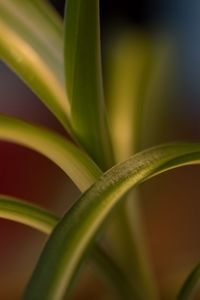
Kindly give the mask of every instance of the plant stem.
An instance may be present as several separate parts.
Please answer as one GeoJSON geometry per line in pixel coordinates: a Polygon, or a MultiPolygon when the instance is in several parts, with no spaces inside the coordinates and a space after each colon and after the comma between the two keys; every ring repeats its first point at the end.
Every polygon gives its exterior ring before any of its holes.
{"type": "MultiPolygon", "coordinates": [[[[104,279],[106,279],[106,283],[111,287],[112,287],[114,293],[117,298],[117,299],[122,300],[126,299],[127,300],[133,300],[133,293],[136,294],[136,293],[135,289],[133,292],[133,287],[130,282],[129,278],[124,273],[116,264],[112,258],[102,249],[99,247],[95,247],[95,248],[93,252],[93,258],[95,263],[94,265],[102,274],[104,279]]],[[[139,300],[139,298],[135,297],[134,300],[139,300]]]]}
{"type": "Polygon", "coordinates": [[[110,245],[111,249],[116,257],[121,267],[127,275],[133,288],[132,289],[139,297],[140,300],[146,300],[144,299],[153,300],[158,299],[155,283],[146,249],[146,244],[144,238],[143,228],[140,217],[140,210],[138,206],[138,202],[139,198],[137,191],[132,191],[121,204],[118,209],[111,224],[111,232],[109,236],[113,237],[112,238],[112,244],[110,245]]]}

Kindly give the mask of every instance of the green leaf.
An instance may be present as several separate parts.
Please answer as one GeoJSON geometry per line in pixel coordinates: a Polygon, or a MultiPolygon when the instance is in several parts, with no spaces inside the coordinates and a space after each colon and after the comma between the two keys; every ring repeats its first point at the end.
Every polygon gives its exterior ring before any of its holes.
{"type": "Polygon", "coordinates": [[[68,97],[71,104],[71,118],[72,128],[79,141],[83,145],[94,160],[104,169],[112,164],[112,155],[110,139],[107,126],[103,92],[101,65],[100,42],[99,7],[99,0],[69,0],[66,2],[65,19],[65,66],[66,84],[68,97]]]}
{"type": "Polygon", "coordinates": [[[138,145],[140,141],[142,127],[141,120],[143,120],[144,108],[144,104],[147,97],[148,86],[153,74],[153,55],[155,51],[153,48],[153,42],[148,35],[141,32],[127,30],[111,40],[108,49],[107,65],[108,65],[107,75],[108,79],[107,89],[108,107],[109,117],[111,128],[113,143],[115,152],[115,156],[118,162],[123,161],[138,151],[138,145]]]}
{"type": "Polygon", "coordinates": [[[195,299],[195,293],[199,285],[200,279],[200,264],[198,264],[190,274],[186,280],[183,286],[180,291],[179,296],[178,294],[177,300],[188,300],[195,299]]]}
{"type": "MultiPolygon", "coordinates": [[[[92,256],[92,261],[94,262],[94,266],[100,274],[107,285],[109,284],[112,289],[114,293],[116,298],[119,299],[133,300],[133,294],[135,295],[136,292],[132,285],[131,286],[130,279],[127,275],[114,261],[111,257],[113,256],[108,255],[101,247],[96,244],[95,245],[94,249],[93,247],[92,256]]],[[[134,299],[137,300],[137,298],[134,299]]]]}
{"type": "Polygon", "coordinates": [[[38,264],[26,291],[24,299],[29,300],[56,300],[63,299],[65,292],[70,286],[78,270],[97,234],[112,210],[123,196],[133,187],[158,174],[170,169],[181,166],[200,163],[200,144],[173,144],[171,145],[164,145],[153,148],[137,154],[126,161],[112,168],[101,177],[75,204],[66,214],[59,224],[56,227],[49,239],[39,260],[38,264]]]}
{"type": "MultiPolygon", "coordinates": [[[[163,78],[162,74],[167,71],[162,62],[166,61],[164,53],[164,41],[161,39],[156,39],[152,34],[139,30],[133,30],[126,28],[109,40],[107,48],[106,68],[107,82],[106,92],[108,105],[109,118],[115,155],[117,162],[123,161],[141,149],[141,144],[144,140],[143,135],[144,124],[149,126],[149,116],[146,104],[152,105],[151,97],[154,103],[156,99],[160,99],[158,92],[162,84],[163,78]]],[[[151,264],[149,263],[147,247],[144,238],[143,225],[141,220],[140,211],[139,193],[135,193],[130,194],[120,207],[114,216],[110,228],[111,231],[109,240],[110,244],[109,246],[114,255],[138,287],[144,294],[143,299],[158,299],[154,275],[151,270],[151,264]]],[[[155,118],[155,111],[153,115],[155,118]]],[[[148,137],[145,141],[150,139],[148,137]]]]}
{"type": "Polygon", "coordinates": [[[85,190],[93,183],[98,179],[101,174],[100,170],[90,158],[82,151],[66,139],[58,134],[51,131],[38,126],[32,125],[23,121],[14,118],[0,115],[0,139],[3,140],[13,142],[25,146],[38,152],[45,156],[51,160],[57,165],[68,175],[81,191],[85,190]]]}
{"type": "MultiPolygon", "coordinates": [[[[13,221],[18,222],[22,224],[27,225],[40,231],[47,234],[50,234],[58,222],[60,218],[43,209],[38,206],[31,204],[25,202],[16,198],[10,197],[11,196],[0,195],[0,218],[2,218],[13,221]]],[[[117,298],[122,299],[127,298],[125,299],[130,299],[130,292],[131,288],[128,281],[121,271],[115,264],[113,260],[97,245],[94,248],[92,257],[95,264],[95,267],[103,273],[103,277],[107,279],[116,294],[117,298]]]]}
{"type": "MultiPolygon", "coordinates": [[[[26,1],[25,0],[26,4],[34,6],[38,14],[40,14],[41,17],[44,22],[44,18],[45,16],[46,26],[48,25],[55,34],[59,35],[62,40],[63,36],[63,31],[62,20],[60,16],[49,2],[45,1],[37,0],[32,0],[28,2],[26,1]]],[[[49,36],[48,39],[50,41],[51,36],[49,36]]],[[[59,43],[61,43],[62,45],[61,39],[59,43]]],[[[51,41],[54,42],[54,40],[51,41]]],[[[55,45],[54,45],[54,46],[58,47],[55,45]]]]}
{"type": "Polygon", "coordinates": [[[69,115],[70,109],[64,86],[63,49],[62,24],[55,12],[50,8],[48,4],[44,2],[40,4],[37,0],[32,1],[28,0],[0,0],[0,58],[8,64],[29,86],[39,97],[43,102],[47,106],[63,125],[66,129],[70,129],[69,120],[69,115]]]}
{"type": "Polygon", "coordinates": [[[51,233],[51,232],[58,222],[59,218],[52,214],[35,205],[26,203],[26,202],[13,197],[2,195],[0,195],[0,218],[2,218],[18,222],[29,226],[43,232],[47,234],[51,233]]]}

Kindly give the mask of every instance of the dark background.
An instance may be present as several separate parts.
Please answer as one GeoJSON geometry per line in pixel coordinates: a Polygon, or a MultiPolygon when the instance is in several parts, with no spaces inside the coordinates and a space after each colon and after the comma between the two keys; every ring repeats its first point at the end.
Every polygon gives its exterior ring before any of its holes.
{"type": "MultiPolygon", "coordinates": [[[[159,6],[160,6],[158,1],[136,0],[138,1],[122,1],[104,0],[100,0],[101,15],[101,19],[104,23],[106,22],[110,22],[113,20],[119,19],[123,21],[128,22],[142,26],[146,25],[151,23],[156,14],[160,10],[159,6]]],[[[59,1],[51,0],[51,2],[61,15],[63,15],[65,1],[59,1]]]]}

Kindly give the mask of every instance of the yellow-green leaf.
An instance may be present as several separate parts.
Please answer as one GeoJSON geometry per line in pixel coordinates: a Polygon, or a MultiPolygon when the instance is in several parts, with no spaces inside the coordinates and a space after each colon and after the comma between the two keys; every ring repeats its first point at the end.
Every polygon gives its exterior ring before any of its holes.
{"type": "Polygon", "coordinates": [[[81,191],[85,190],[93,183],[98,179],[101,174],[100,170],[95,164],[85,153],[59,134],[35,125],[32,125],[26,122],[19,120],[15,118],[1,115],[0,118],[0,140],[3,140],[13,142],[25,146],[38,152],[45,156],[51,160],[56,164],[68,175],[81,191]]]}
{"type": "Polygon", "coordinates": [[[14,70],[29,86],[39,97],[58,119],[66,129],[70,129],[69,120],[70,109],[64,86],[64,69],[62,27],[62,22],[47,2],[40,3],[36,0],[0,0],[0,58],[14,70]]]}
{"type": "MultiPolygon", "coordinates": [[[[42,233],[50,234],[58,222],[59,218],[53,214],[43,209],[38,206],[31,204],[19,199],[4,195],[0,195],[0,218],[2,218],[20,223],[31,227],[41,231],[42,233]]],[[[130,292],[131,288],[128,280],[110,257],[97,245],[94,249],[92,257],[96,267],[103,273],[103,277],[109,280],[110,286],[116,294],[117,298],[122,299],[126,298],[127,300],[130,299],[130,292]]]]}
{"type": "Polygon", "coordinates": [[[67,93],[71,106],[71,122],[73,131],[82,145],[84,146],[92,158],[104,169],[108,168],[112,163],[112,155],[110,139],[108,131],[104,101],[102,78],[101,65],[100,36],[99,13],[99,0],[69,0],[66,2],[65,19],[65,69],[67,93]]]}
{"type": "Polygon", "coordinates": [[[126,161],[112,168],[101,177],[75,204],[66,214],[61,221],[56,227],[49,239],[40,258],[35,271],[28,286],[24,299],[29,300],[58,300],[62,299],[66,291],[70,286],[88,250],[93,243],[96,236],[106,219],[110,213],[122,197],[125,194],[133,187],[158,174],[170,169],[186,165],[200,163],[200,144],[174,144],[170,145],[164,145],[153,148],[137,154],[126,161]]]}

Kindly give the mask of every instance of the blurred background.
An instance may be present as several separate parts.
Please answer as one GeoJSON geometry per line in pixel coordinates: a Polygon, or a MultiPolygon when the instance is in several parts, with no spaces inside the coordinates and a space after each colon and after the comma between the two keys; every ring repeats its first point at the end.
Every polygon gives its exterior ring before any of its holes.
{"type": "MultiPolygon", "coordinates": [[[[139,140],[139,144],[141,149],[160,143],[179,140],[196,142],[200,140],[200,38],[199,30],[200,22],[200,0],[126,0],[122,1],[100,0],[104,81],[106,95],[109,99],[109,76],[116,58],[123,61],[124,65],[129,65],[128,57],[132,60],[139,61],[136,68],[129,70],[132,80],[129,87],[133,86],[133,99],[139,95],[145,100],[143,120],[139,140]],[[129,40],[134,50],[126,59],[126,47],[120,52],[115,52],[129,40]],[[144,61],[148,66],[148,78],[140,72],[144,61]],[[116,53],[121,53],[119,58],[116,53]]],[[[200,193],[199,189],[200,167],[194,166],[173,171],[155,178],[144,184],[141,188],[141,205],[145,235],[150,252],[153,266],[163,300],[173,299],[182,281],[186,275],[200,259],[200,240],[199,236],[200,218],[200,193]]],[[[15,196],[43,206],[55,212],[60,215],[79,194],[75,187],[65,175],[54,165],[42,156],[24,148],[7,143],[0,142],[0,193],[15,196]]],[[[45,240],[45,236],[27,227],[0,219],[0,299],[7,300],[14,300],[21,299],[23,290],[29,278],[45,240]]],[[[54,118],[25,85],[4,64],[0,62],[0,113],[16,116],[23,119],[52,129],[65,134],[62,128],[54,118]]],[[[83,299],[83,293],[87,295],[85,299],[103,299],[105,291],[101,282],[96,277],[90,266],[87,270],[88,275],[78,283],[79,289],[73,299],[83,299]]],[[[65,1],[52,1],[51,2],[62,17],[65,1]]]]}

